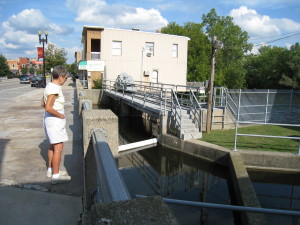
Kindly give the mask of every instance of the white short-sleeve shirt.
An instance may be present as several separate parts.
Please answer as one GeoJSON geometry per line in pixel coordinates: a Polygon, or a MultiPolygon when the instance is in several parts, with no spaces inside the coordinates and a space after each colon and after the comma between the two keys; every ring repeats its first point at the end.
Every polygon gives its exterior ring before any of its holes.
{"type": "Polygon", "coordinates": [[[44,91],[44,98],[45,104],[47,101],[47,97],[52,94],[57,95],[57,96],[54,102],[53,109],[57,110],[58,111],[64,110],[64,107],[65,99],[62,92],[61,86],[53,83],[51,82],[49,82],[46,87],[44,91]]]}

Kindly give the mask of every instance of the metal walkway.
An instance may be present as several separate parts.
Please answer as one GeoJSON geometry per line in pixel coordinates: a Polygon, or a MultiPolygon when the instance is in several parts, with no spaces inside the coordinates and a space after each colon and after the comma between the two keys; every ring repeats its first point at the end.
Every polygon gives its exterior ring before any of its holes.
{"type": "Polygon", "coordinates": [[[201,111],[204,104],[203,100],[205,96],[201,88],[197,87],[193,87],[158,83],[144,82],[136,82],[133,84],[118,84],[114,81],[110,80],[103,80],[102,87],[105,94],[115,99],[121,100],[126,104],[136,109],[147,113],[151,115],[155,115],[159,118],[160,115],[168,116],[172,121],[172,126],[176,132],[175,134],[182,139],[200,138],[202,137],[201,118],[201,111]]]}

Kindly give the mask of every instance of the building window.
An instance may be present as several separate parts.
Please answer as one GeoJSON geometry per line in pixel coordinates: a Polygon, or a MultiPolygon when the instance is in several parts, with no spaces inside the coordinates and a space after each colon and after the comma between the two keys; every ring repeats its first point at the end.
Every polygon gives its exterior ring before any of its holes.
{"type": "Polygon", "coordinates": [[[154,56],[154,42],[146,42],[145,47],[145,51],[147,56],[154,56]]]}
{"type": "Polygon", "coordinates": [[[122,54],[122,42],[120,41],[113,41],[112,44],[112,55],[117,56],[123,55],[122,54]]]}
{"type": "Polygon", "coordinates": [[[172,57],[177,58],[178,58],[178,44],[173,44],[172,47],[172,57]]]}
{"type": "Polygon", "coordinates": [[[100,39],[91,39],[91,59],[100,59],[100,54],[101,44],[100,39]]]}

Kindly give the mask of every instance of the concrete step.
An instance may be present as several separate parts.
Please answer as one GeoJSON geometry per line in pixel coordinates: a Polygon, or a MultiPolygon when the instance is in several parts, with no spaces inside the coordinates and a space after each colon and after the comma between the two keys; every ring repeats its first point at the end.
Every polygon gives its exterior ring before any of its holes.
{"type": "Polygon", "coordinates": [[[192,128],[190,129],[195,128],[195,124],[191,122],[192,123],[187,123],[183,124],[182,122],[181,127],[181,129],[188,129],[192,128]]]}
{"type": "Polygon", "coordinates": [[[199,132],[199,129],[197,128],[189,128],[185,129],[182,129],[182,132],[181,133],[185,134],[190,133],[194,133],[199,132]]]}
{"type": "Polygon", "coordinates": [[[182,138],[183,140],[196,139],[202,138],[202,133],[198,132],[193,132],[195,133],[190,133],[182,134],[182,138]]]}

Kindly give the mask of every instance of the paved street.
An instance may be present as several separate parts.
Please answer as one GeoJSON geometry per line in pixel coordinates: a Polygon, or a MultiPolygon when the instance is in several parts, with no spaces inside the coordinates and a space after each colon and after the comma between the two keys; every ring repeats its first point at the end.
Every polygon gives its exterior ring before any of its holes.
{"type": "Polygon", "coordinates": [[[63,184],[51,185],[50,178],[46,178],[46,171],[47,149],[49,144],[45,138],[42,120],[44,110],[40,105],[43,88],[33,88],[26,84],[19,84],[18,80],[0,81],[0,191],[1,200],[0,203],[0,224],[18,225],[41,224],[76,224],[82,210],[81,198],[83,191],[82,156],[82,144],[80,120],[78,118],[78,110],[74,82],[70,80],[63,86],[63,90],[66,100],[65,108],[67,121],[67,132],[69,137],[69,141],[65,143],[61,165],[61,170],[66,170],[72,178],[71,182],[63,184]]]}

